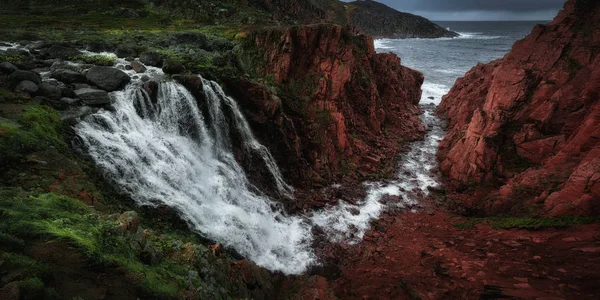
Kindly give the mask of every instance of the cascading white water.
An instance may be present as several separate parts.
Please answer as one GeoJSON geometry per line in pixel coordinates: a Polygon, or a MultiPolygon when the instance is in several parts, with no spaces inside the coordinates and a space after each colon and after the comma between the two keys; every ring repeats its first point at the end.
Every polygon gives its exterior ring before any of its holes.
{"type": "Polygon", "coordinates": [[[291,195],[292,189],[284,181],[270,153],[255,139],[234,100],[227,97],[216,83],[204,80],[204,91],[209,103],[211,123],[204,120],[195,98],[182,85],[172,82],[160,83],[156,104],[135,82],[124,91],[113,93],[115,100],[113,111],[104,110],[88,117],[75,128],[85,149],[115,183],[130,194],[134,200],[143,205],[165,204],[179,211],[182,217],[196,230],[208,237],[233,248],[259,265],[289,274],[301,273],[309,266],[315,263],[315,257],[309,246],[312,238],[309,224],[303,218],[285,215],[272,200],[255,192],[233,154],[226,117],[223,113],[223,105],[228,106],[233,113],[235,125],[247,150],[260,155],[274,178],[278,189],[282,194],[291,195]]]}
{"type": "MultiPolygon", "coordinates": [[[[226,95],[218,84],[203,79],[203,88],[209,120],[205,120],[196,100],[182,85],[172,82],[161,82],[155,104],[140,86],[141,75],[124,69],[128,62],[118,59],[116,66],[131,75],[134,80],[125,90],[110,94],[115,99],[112,110],[102,110],[88,117],[75,127],[86,151],[117,185],[141,205],[164,204],[177,210],[193,229],[210,238],[234,249],[259,265],[271,270],[291,274],[302,274],[309,266],[319,264],[311,246],[313,240],[312,229],[315,225],[321,227],[332,242],[346,241],[351,243],[359,241],[370,228],[370,224],[389,208],[414,208],[424,194],[428,194],[428,187],[437,185],[434,154],[443,135],[439,120],[433,115],[431,107],[424,107],[423,122],[431,128],[424,141],[415,143],[401,161],[397,179],[392,181],[365,183],[368,196],[356,205],[344,203],[302,216],[291,216],[284,213],[278,204],[252,186],[233,154],[229,123],[233,124],[246,152],[259,156],[270,174],[279,193],[293,199],[293,190],[284,180],[275,161],[266,147],[258,142],[234,99],[226,95]],[[392,205],[382,202],[386,196],[397,196],[400,200],[392,205]]],[[[161,78],[165,75],[159,68],[148,67],[147,76],[161,78]]]]}

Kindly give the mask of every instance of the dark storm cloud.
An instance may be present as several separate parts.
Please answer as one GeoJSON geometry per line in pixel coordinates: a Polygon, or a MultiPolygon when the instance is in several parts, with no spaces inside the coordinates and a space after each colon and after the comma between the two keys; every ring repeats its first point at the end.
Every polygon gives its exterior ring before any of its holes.
{"type": "Polygon", "coordinates": [[[424,16],[434,20],[548,20],[553,18],[562,7],[566,0],[377,0],[380,2],[401,11],[408,12],[424,16]]]}

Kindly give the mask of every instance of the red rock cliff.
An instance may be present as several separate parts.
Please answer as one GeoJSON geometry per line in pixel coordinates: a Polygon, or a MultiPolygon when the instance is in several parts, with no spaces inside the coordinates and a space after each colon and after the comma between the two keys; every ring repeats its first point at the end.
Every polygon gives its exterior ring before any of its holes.
{"type": "Polygon", "coordinates": [[[418,116],[420,112],[418,107],[423,79],[423,74],[402,66],[400,58],[392,54],[375,54],[372,38],[357,33],[349,28],[333,25],[313,25],[263,31],[248,37],[250,51],[259,50],[246,56],[251,60],[247,64],[271,85],[278,86],[278,91],[241,79],[227,85],[231,93],[238,99],[248,115],[257,134],[270,148],[289,179],[299,179],[311,184],[323,184],[338,180],[345,176],[356,177],[363,175],[379,173],[393,173],[395,169],[394,162],[402,142],[416,139],[422,136],[423,127],[418,116]]]}
{"type": "Polygon", "coordinates": [[[478,65],[458,81],[442,102],[439,112],[449,120],[448,136],[441,142],[439,157],[442,172],[449,180],[449,189],[460,192],[449,195],[452,199],[485,213],[509,212],[514,214],[573,215],[597,215],[600,211],[600,57],[600,3],[593,0],[569,0],[554,21],[546,25],[537,25],[529,36],[514,45],[512,51],[500,60],[484,65],[478,65]]]}

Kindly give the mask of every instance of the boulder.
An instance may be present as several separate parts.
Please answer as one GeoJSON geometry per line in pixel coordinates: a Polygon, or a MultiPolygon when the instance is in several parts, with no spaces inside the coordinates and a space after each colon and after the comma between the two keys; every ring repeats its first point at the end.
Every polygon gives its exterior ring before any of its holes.
{"type": "Polygon", "coordinates": [[[23,81],[29,81],[34,83],[38,85],[42,82],[41,77],[39,74],[31,71],[20,70],[16,70],[9,75],[8,80],[13,86],[15,86],[19,83],[23,81]]]}
{"type": "Polygon", "coordinates": [[[119,58],[136,57],[137,55],[137,51],[132,46],[128,45],[119,45],[115,51],[115,53],[119,58]]]}
{"type": "Polygon", "coordinates": [[[37,92],[38,90],[38,86],[34,83],[30,81],[26,80],[21,82],[16,86],[15,91],[19,93],[27,93],[32,94],[37,92]]]}
{"type": "Polygon", "coordinates": [[[79,100],[77,99],[70,98],[66,97],[63,97],[59,100],[67,104],[68,105],[76,105],[79,100]]]}
{"type": "Polygon", "coordinates": [[[162,66],[164,60],[162,56],[158,53],[154,52],[145,52],[140,55],[140,60],[143,64],[151,66],[158,67],[162,66]]]}
{"type": "Polygon", "coordinates": [[[48,82],[44,82],[39,85],[39,89],[38,94],[45,97],[49,98],[53,100],[58,100],[60,99],[62,95],[62,91],[60,87],[60,86],[55,85],[48,82]]]}
{"type": "Polygon", "coordinates": [[[3,62],[1,63],[0,64],[0,72],[6,74],[10,74],[18,70],[18,68],[13,64],[9,62],[3,62]]]}
{"type": "Polygon", "coordinates": [[[76,83],[86,83],[87,81],[86,76],[78,72],[71,70],[62,69],[58,69],[52,72],[51,73],[51,77],[60,81],[67,84],[76,83]]]}
{"type": "Polygon", "coordinates": [[[131,78],[127,74],[120,70],[112,67],[97,66],[92,68],[87,71],[86,76],[87,80],[104,90],[109,92],[117,90],[123,87],[130,82],[131,78]]]}
{"type": "Polygon", "coordinates": [[[137,61],[133,61],[131,64],[132,69],[137,73],[142,73],[146,72],[147,69],[146,68],[141,62],[137,61]]]}
{"type": "Polygon", "coordinates": [[[162,69],[164,73],[169,74],[179,74],[185,72],[185,68],[182,63],[179,62],[171,59],[166,59],[163,64],[162,69]]]}
{"type": "Polygon", "coordinates": [[[107,92],[102,90],[97,89],[85,88],[86,89],[81,89],[74,91],[77,96],[84,104],[92,106],[96,106],[110,104],[111,100],[107,92]]]}
{"type": "Polygon", "coordinates": [[[173,33],[169,39],[172,44],[193,44],[198,47],[202,49],[210,49],[210,42],[206,36],[207,35],[201,34],[203,33],[185,32],[182,33],[173,33]]]}
{"type": "Polygon", "coordinates": [[[81,52],[73,48],[66,47],[56,44],[45,50],[40,51],[41,54],[46,57],[51,58],[69,59],[71,57],[78,56],[82,54],[81,52]]]}

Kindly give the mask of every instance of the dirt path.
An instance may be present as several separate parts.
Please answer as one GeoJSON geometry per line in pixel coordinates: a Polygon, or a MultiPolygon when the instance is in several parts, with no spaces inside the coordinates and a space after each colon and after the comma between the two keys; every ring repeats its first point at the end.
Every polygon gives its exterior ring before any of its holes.
{"type": "Polygon", "coordinates": [[[582,225],[566,229],[547,229],[539,231],[514,230],[496,230],[486,225],[477,225],[473,228],[462,230],[455,226],[461,219],[442,212],[388,215],[376,224],[360,245],[347,247],[340,262],[341,277],[330,283],[339,299],[510,299],[514,297],[520,299],[599,299],[600,291],[600,224],[582,225]]]}

